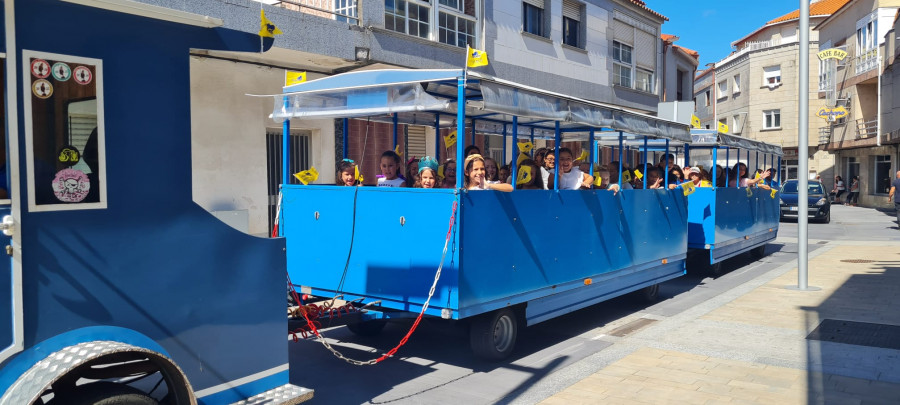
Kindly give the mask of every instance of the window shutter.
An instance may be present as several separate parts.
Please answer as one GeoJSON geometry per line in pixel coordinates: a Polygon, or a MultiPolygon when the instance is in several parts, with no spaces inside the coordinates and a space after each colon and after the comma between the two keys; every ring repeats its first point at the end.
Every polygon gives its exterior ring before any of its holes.
{"type": "Polygon", "coordinates": [[[542,9],[545,7],[544,0],[523,0],[525,4],[526,3],[542,9]]]}
{"type": "Polygon", "coordinates": [[[635,44],[634,48],[635,56],[635,61],[637,65],[654,71],[656,70],[656,45],[655,36],[642,30],[634,30],[635,40],[635,44]]]}
{"type": "Polygon", "coordinates": [[[563,16],[571,19],[576,21],[580,21],[581,11],[581,6],[578,2],[568,0],[564,0],[563,5],[563,16]]]}
{"type": "Polygon", "coordinates": [[[411,125],[407,127],[407,157],[410,158],[415,157],[420,158],[427,155],[426,146],[426,132],[425,127],[419,126],[413,126],[411,125]]]}
{"type": "Polygon", "coordinates": [[[618,20],[614,20],[613,26],[614,30],[614,40],[630,45],[634,45],[634,29],[633,27],[618,20]]]}

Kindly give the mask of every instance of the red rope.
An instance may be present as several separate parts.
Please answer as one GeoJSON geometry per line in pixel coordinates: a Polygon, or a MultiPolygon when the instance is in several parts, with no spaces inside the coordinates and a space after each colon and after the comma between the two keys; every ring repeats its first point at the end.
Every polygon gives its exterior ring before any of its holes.
{"type": "MultiPolygon", "coordinates": [[[[299,332],[304,339],[308,337],[308,333],[311,332],[318,337],[322,337],[315,324],[318,323],[321,328],[321,323],[314,320],[321,316],[321,308],[314,304],[306,306],[300,306],[305,308],[304,311],[308,311],[311,308],[315,309],[315,317],[307,312],[302,313],[307,322],[308,329],[300,328],[291,332],[294,342],[298,341],[296,334],[299,332]]],[[[402,346],[406,344],[409,338],[419,325],[424,314],[424,307],[415,320],[411,328],[395,347],[374,361],[378,363],[394,355],[402,346]]],[[[453,226],[455,222],[455,216],[458,202],[454,200],[451,216],[449,222],[449,228],[446,237],[445,244],[449,242],[452,235],[453,226]]],[[[299,306],[301,302],[288,273],[287,276],[292,295],[299,306]]],[[[348,306],[354,309],[351,302],[345,305],[336,309],[339,318],[340,316],[340,309],[348,306]]],[[[335,309],[331,309],[329,313],[330,318],[333,314],[335,309]]],[[[344,309],[348,314],[352,310],[344,309]]]]}

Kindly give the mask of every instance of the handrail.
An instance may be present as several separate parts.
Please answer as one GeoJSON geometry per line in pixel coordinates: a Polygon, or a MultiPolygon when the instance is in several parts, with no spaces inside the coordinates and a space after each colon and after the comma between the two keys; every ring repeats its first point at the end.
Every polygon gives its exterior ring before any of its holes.
{"type": "MultiPolygon", "coordinates": [[[[271,3],[271,5],[287,9],[284,5],[286,4],[308,9],[319,12],[330,14],[336,17],[342,17],[347,19],[348,21],[353,20],[356,25],[360,25],[360,17],[336,12],[332,10],[329,10],[313,6],[307,4],[303,4],[303,0],[279,0],[271,3]]],[[[357,15],[359,6],[358,2],[354,1],[354,9],[357,9],[357,15]]],[[[303,12],[301,9],[297,11],[303,12]]]]}

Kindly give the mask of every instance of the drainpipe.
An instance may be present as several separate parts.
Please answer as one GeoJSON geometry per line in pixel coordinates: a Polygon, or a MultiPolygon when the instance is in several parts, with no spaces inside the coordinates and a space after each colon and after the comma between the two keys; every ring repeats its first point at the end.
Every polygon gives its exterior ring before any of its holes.
{"type": "Polygon", "coordinates": [[[668,73],[667,68],[667,52],[669,47],[672,43],[667,40],[663,40],[663,50],[662,55],[663,53],[662,86],[663,89],[662,94],[662,99],[664,102],[668,101],[667,96],[667,77],[668,73]]]}
{"type": "Polygon", "coordinates": [[[881,146],[882,118],[882,74],[882,59],[883,53],[881,53],[879,48],[880,55],[878,55],[878,63],[877,98],[877,119],[876,128],[877,146],[880,147],[881,146]]]}

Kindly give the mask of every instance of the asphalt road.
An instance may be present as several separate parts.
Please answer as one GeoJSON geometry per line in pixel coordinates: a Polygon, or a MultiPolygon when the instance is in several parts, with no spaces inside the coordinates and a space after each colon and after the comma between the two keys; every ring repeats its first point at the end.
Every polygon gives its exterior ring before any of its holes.
{"type": "MultiPolygon", "coordinates": [[[[536,403],[591,373],[604,357],[617,357],[617,337],[600,332],[616,325],[625,325],[638,318],[663,320],[693,307],[796,259],[797,221],[782,222],[777,242],[768,245],[766,256],[756,262],[745,254],[724,262],[722,275],[714,278],[695,267],[689,267],[688,275],[664,283],[660,288],[660,300],[652,305],[627,297],[621,297],[521,330],[512,358],[495,363],[478,360],[470,352],[467,332],[463,326],[425,320],[395,357],[373,366],[355,366],[336,358],[318,342],[311,340],[289,343],[291,383],[316,390],[311,404],[441,404],[536,403]]],[[[891,213],[856,207],[834,206],[831,224],[809,224],[810,252],[831,240],[875,241],[900,239],[900,233],[891,213]]],[[[377,357],[395,345],[409,329],[411,322],[390,323],[379,336],[368,338],[358,337],[343,327],[326,329],[324,333],[335,347],[349,357],[366,360],[377,357]]]]}

